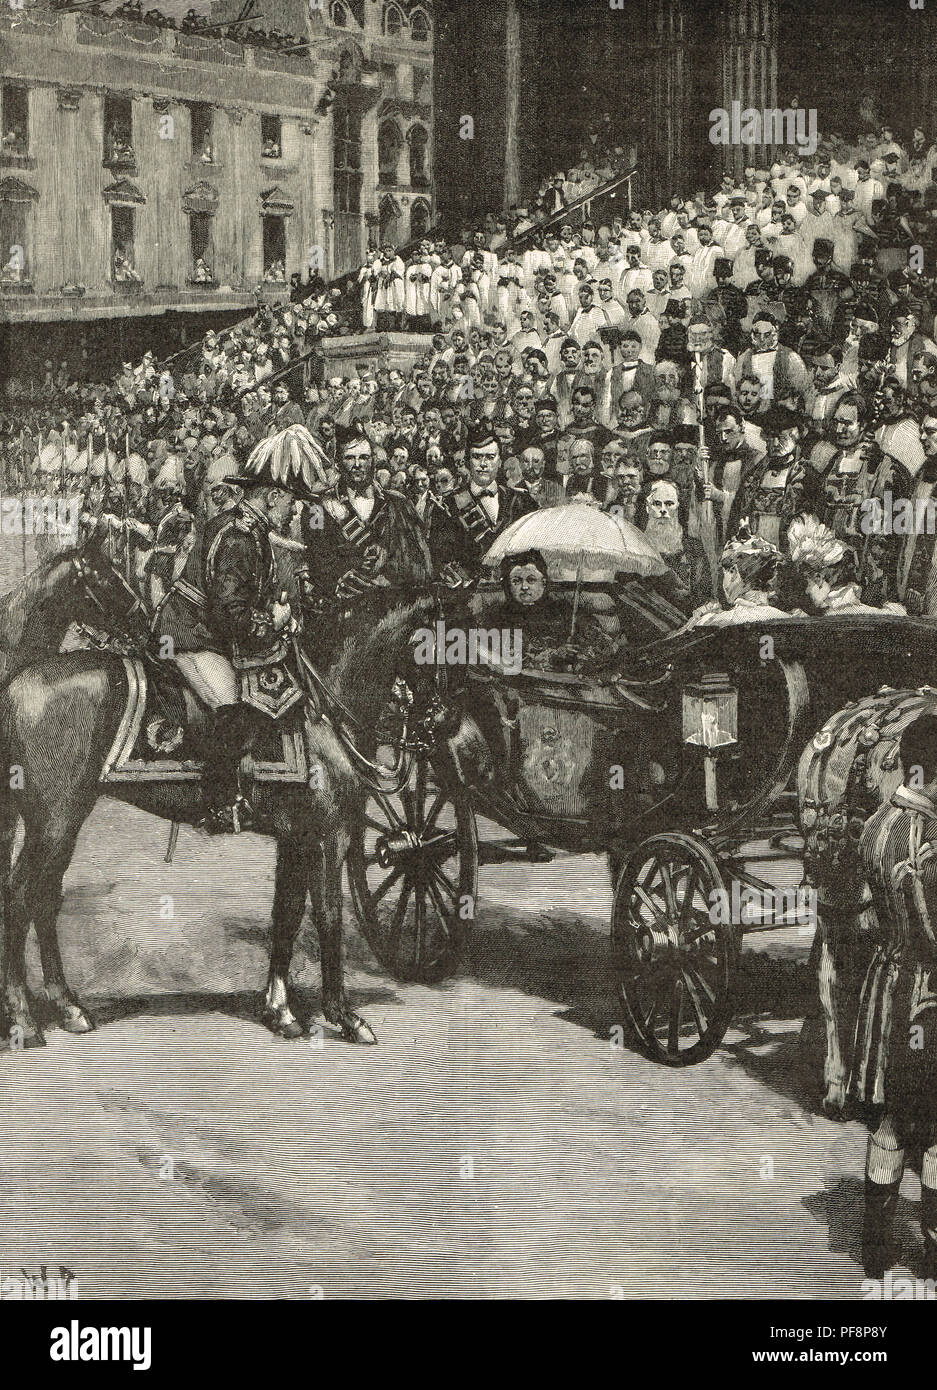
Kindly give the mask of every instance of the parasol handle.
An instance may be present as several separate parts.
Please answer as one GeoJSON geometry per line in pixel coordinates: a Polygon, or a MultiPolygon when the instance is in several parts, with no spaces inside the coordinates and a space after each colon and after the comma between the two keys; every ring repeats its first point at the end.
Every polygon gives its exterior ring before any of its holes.
{"type": "Polygon", "coordinates": [[[574,639],[584,571],[585,549],[580,549],[577,569],[576,588],[575,588],[569,637],[570,643],[574,639]]]}

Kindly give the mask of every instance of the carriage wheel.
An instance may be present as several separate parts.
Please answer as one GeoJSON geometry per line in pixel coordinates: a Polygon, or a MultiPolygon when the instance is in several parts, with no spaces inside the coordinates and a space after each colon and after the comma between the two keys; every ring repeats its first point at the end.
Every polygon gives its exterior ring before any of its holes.
{"type": "Polygon", "coordinates": [[[704,843],[684,834],[663,834],[646,839],[627,859],[615,890],[612,920],[612,956],[620,996],[633,1033],[653,1059],[671,1066],[686,1066],[707,1059],[723,1039],[732,1014],[732,995],[739,955],[739,933],[724,917],[728,917],[724,880],[717,861],[704,843]],[[711,913],[712,904],[721,901],[726,911],[711,913]]]}
{"type": "Polygon", "coordinates": [[[362,822],[353,837],[348,856],[348,877],[353,905],[364,935],[379,962],[397,978],[430,982],[442,979],[456,968],[474,911],[477,888],[478,854],[476,823],[470,800],[463,788],[440,784],[427,760],[418,760],[408,786],[398,794],[376,793],[369,797],[362,822]]]}

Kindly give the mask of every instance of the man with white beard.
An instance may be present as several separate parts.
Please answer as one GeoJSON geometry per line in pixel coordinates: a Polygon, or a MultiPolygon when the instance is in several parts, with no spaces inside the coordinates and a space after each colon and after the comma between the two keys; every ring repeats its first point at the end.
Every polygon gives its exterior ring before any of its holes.
{"type": "Polygon", "coordinates": [[[675,482],[662,478],[650,482],[644,491],[647,516],[644,533],[676,577],[685,593],[685,601],[694,608],[713,595],[705,555],[701,542],[697,539],[686,535],[679,516],[679,492],[675,482]]]}

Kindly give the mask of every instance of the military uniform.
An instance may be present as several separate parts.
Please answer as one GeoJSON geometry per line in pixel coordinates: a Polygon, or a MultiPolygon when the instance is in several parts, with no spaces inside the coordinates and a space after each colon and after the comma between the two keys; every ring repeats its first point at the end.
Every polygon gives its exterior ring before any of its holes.
{"type": "Polygon", "coordinates": [[[288,650],[285,637],[273,629],[271,609],[281,587],[267,523],[246,501],[234,508],[220,513],[201,527],[184,567],[157,612],[152,626],[156,639],[170,638],[180,668],[205,702],[217,708],[230,702],[230,694],[276,719],[301,699],[302,692],[285,664],[288,650]],[[185,660],[204,654],[225,658],[226,662],[185,660]],[[229,678],[226,661],[237,675],[236,683],[229,678]]]}

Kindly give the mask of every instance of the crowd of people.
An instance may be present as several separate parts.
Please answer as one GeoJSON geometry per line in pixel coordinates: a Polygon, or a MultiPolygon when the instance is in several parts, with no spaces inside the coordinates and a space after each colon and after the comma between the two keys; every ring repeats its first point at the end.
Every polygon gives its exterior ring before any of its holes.
{"type": "MultiPolygon", "coordinates": [[[[266,29],[258,25],[219,22],[207,13],[200,13],[193,6],[178,21],[156,8],[144,9],[141,0],[125,0],[116,8],[107,8],[98,2],[81,6],[84,13],[102,17],[122,19],[159,28],[177,29],[181,33],[200,34],[217,38],[229,38],[238,42],[285,53],[294,54],[308,50],[304,39],[272,28],[266,29]]],[[[69,8],[72,0],[53,0],[53,8],[69,8]]]]}
{"type": "Polygon", "coordinates": [[[476,573],[482,548],[521,511],[576,500],[630,522],[651,539],[672,575],[669,596],[696,621],[720,621],[750,593],[774,609],[811,612],[892,605],[914,614],[937,615],[937,560],[933,527],[889,525],[903,501],[921,517],[937,486],[937,347],[936,341],[937,150],[918,129],[903,147],[888,126],[851,161],[822,145],[812,159],[785,153],[771,169],[724,177],[715,193],[673,197],[666,210],[632,210],[625,218],[537,227],[527,207],[444,241],[424,241],[406,265],[391,246],[360,273],[365,326],[425,328],[427,347],[410,371],[384,365],[317,380],[317,343],[338,330],[339,291],[296,284],[288,307],[259,307],[254,317],[161,365],[151,351],[106,385],[73,382],[49,360],[27,393],[21,378],[8,383],[3,421],[6,488],[81,488],[87,515],[114,529],[113,547],[164,545],[164,526],[175,534],[206,480],[222,477],[266,435],[301,423],[321,442],[329,463],[322,491],[343,487],[344,441],[368,440],[371,487],[410,499],[436,561],[476,573]]]}

